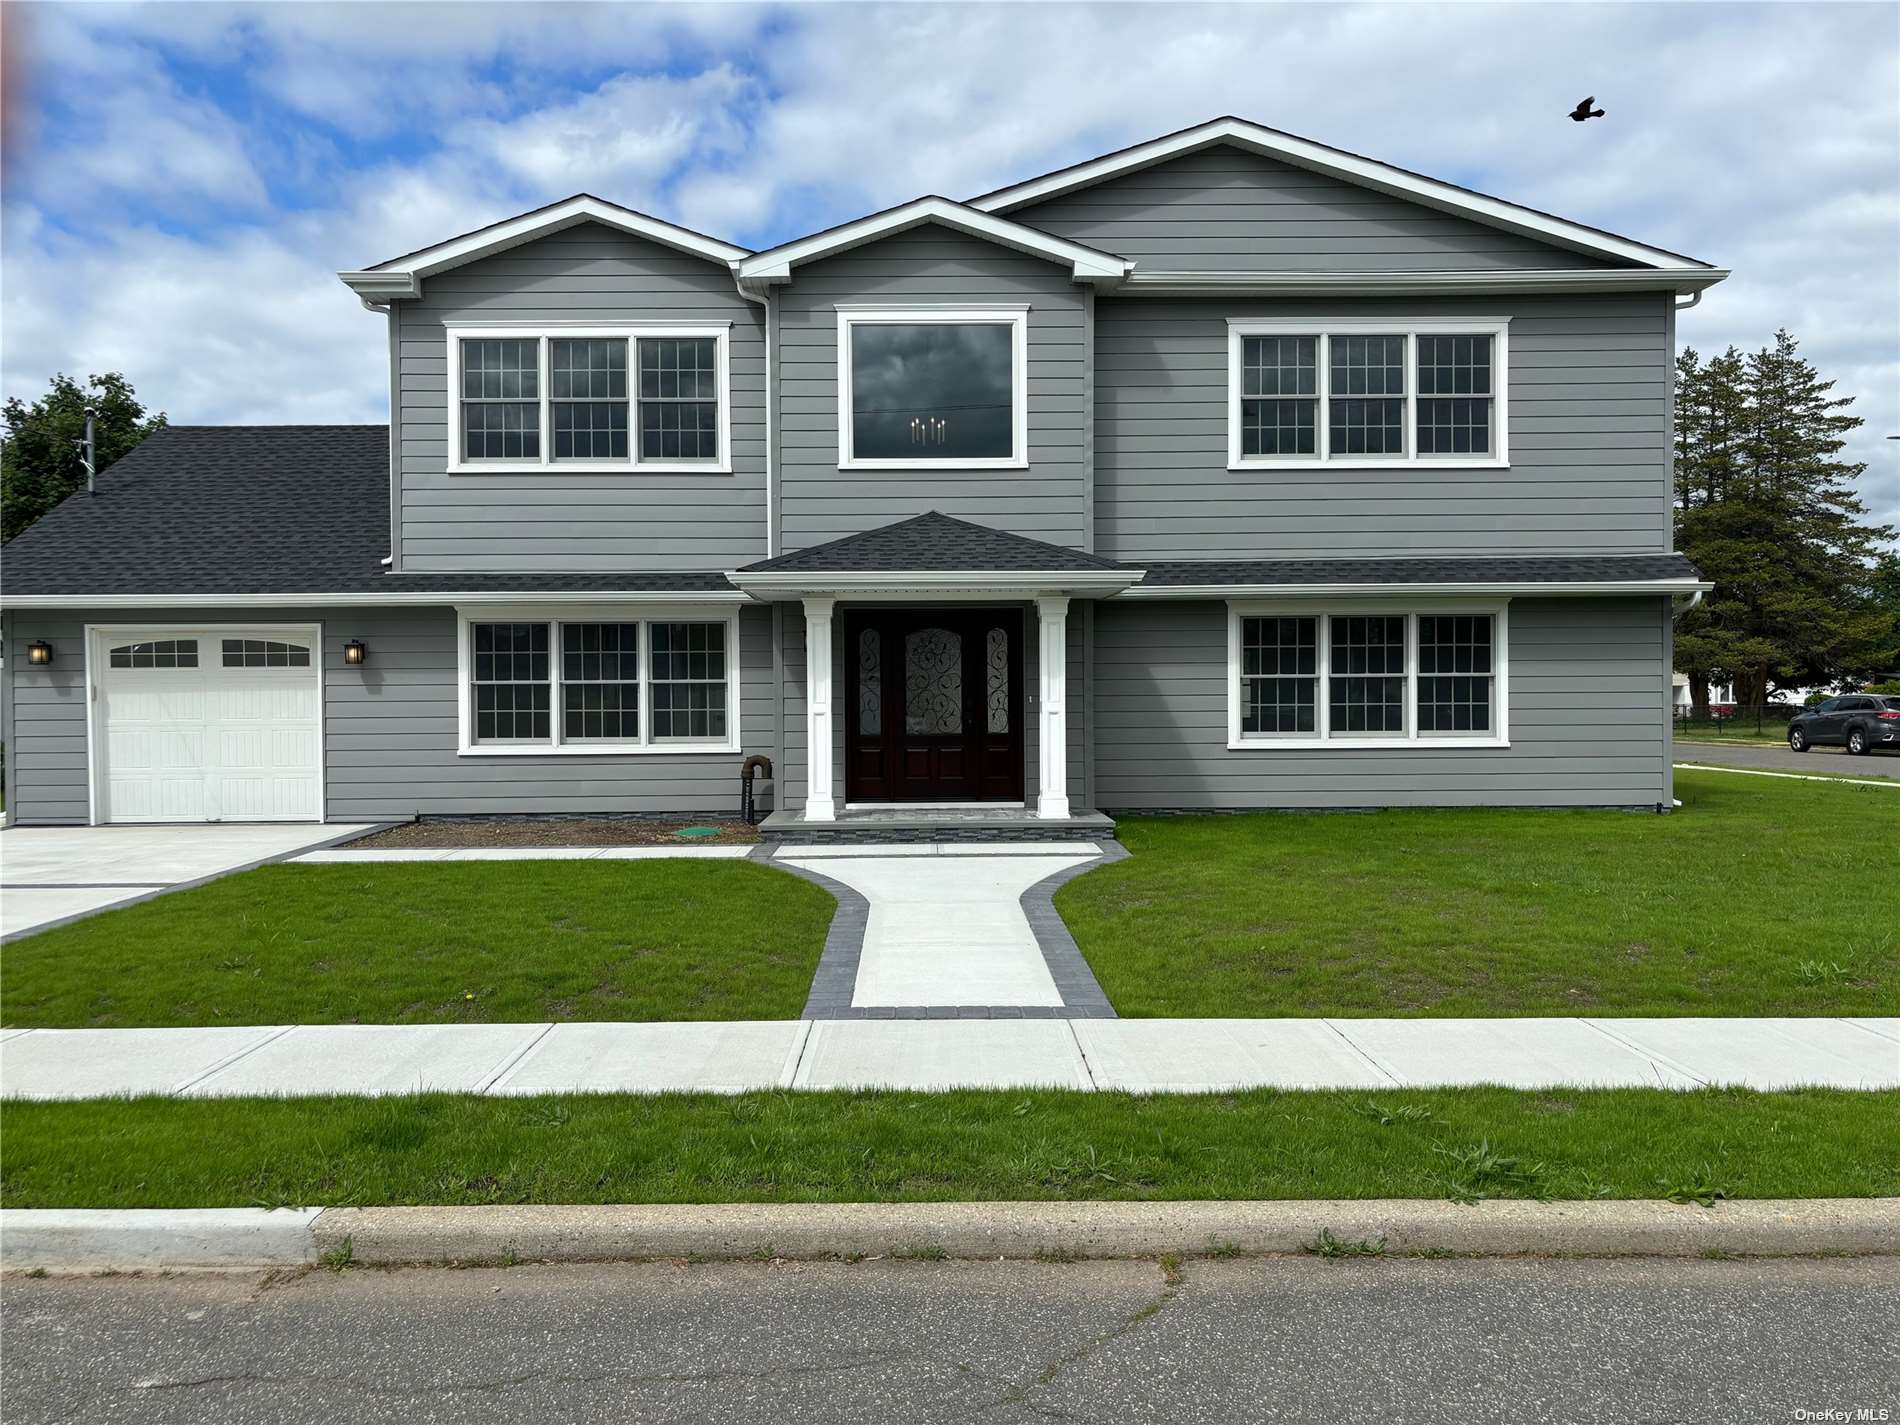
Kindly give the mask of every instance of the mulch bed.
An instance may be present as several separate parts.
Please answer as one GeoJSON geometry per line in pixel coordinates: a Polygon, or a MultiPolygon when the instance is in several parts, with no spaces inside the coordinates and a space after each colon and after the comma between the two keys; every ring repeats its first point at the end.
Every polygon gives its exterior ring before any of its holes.
{"type": "Polygon", "coordinates": [[[433,820],[404,824],[346,844],[348,849],[395,848],[465,848],[547,846],[596,847],[652,845],[711,845],[752,844],[761,840],[756,829],[740,821],[716,819],[686,820],[576,819],[549,818],[516,820],[433,820]],[[716,835],[683,837],[677,833],[686,828],[714,828],[716,835]]]}

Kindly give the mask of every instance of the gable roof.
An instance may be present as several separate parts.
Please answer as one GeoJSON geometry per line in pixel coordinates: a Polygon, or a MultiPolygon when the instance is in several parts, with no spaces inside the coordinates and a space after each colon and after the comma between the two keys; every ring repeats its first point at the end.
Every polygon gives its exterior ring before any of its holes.
{"type": "Polygon", "coordinates": [[[748,250],[591,195],[582,193],[364,269],[338,273],[339,278],[366,300],[419,297],[423,278],[583,223],[595,222],[728,267],[747,255],[748,250]]]}
{"type": "Polygon", "coordinates": [[[788,281],[793,267],[926,224],[937,224],[1048,260],[1069,265],[1076,280],[1114,283],[1124,279],[1135,264],[1118,256],[937,195],[930,195],[752,254],[734,265],[741,283],[766,284],[788,281]]]}
{"type": "Polygon", "coordinates": [[[987,213],[1002,214],[1211,146],[1226,144],[1588,255],[1669,270],[1710,268],[1710,264],[1389,164],[1231,116],[1226,116],[971,198],[970,205],[987,213]]]}
{"type": "Polygon", "coordinates": [[[937,590],[1010,586],[1061,588],[1112,594],[1137,583],[1143,571],[1088,552],[1065,547],[931,512],[746,566],[729,576],[733,584],[756,596],[782,596],[801,592],[907,588],[937,590]]]}

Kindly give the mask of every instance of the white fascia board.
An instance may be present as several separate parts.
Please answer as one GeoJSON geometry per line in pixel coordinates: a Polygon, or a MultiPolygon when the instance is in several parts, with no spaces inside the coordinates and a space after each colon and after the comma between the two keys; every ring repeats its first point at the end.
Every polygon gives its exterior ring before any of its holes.
{"type": "Polygon", "coordinates": [[[254,608],[331,606],[405,606],[553,604],[744,604],[752,601],[741,591],[624,591],[604,590],[525,592],[520,590],[479,592],[394,590],[387,592],[360,592],[151,594],[32,595],[7,597],[0,606],[9,609],[200,608],[254,608]]]}
{"type": "Polygon", "coordinates": [[[833,573],[818,571],[729,572],[726,577],[749,594],[765,597],[881,594],[906,592],[950,594],[1047,593],[1055,590],[1108,596],[1123,591],[1143,577],[1145,570],[986,571],[896,571],[833,573]]]}
{"type": "Polygon", "coordinates": [[[596,222],[729,267],[747,255],[747,250],[585,194],[487,227],[468,235],[358,271],[339,272],[339,277],[360,295],[384,298],[419,296],[420,279],[582,223],[596,222]],[[396,291],[379,284],[412,283],[413,291],[396,291]]]}
{"type": "Polygon", "coordinates": [[[1699,269],[1699,264],[1678,254],[1639,243],[1328,146],[1237,119],[1224,118],[972,199],[970,206],[992,213],[1004,213],[1216,144],[1227,143],[1362,186],[1590,254],[1658,267],[1699,269]]]}
{"type": "Polygon", "coordinates": [[[1672,595],[1712,590],[1712,583],[1689,579],[1656,580],[1513,582],[1492,581],[1324,584],[1229,584],[1134,587],[1120,597],[1151,599],[1219,599],[1267,597],[1324,600],[1355,597],[1448,596],[1581,597],[1595,595],[1672,595]]]}
{"type": "Polygon", "coordinates": [[[1726,269],[1682,267],[1665,270],[1647,268],[1527,269],[1501,271],[1197,272],[1175,271],[1135,271],[1126,281],[1119,294],[1131,296],[1432,296],[1554,294],[1635,291],[1701,292],[1730,276],[1726,269]]]}
{"type": "Polygon", "coordinates": [[[1134,267],[1133,262],[1025,226],[934,195],[746,258],[733,265],[741,283],[788,282],[793,268],[928,223],[937,223],[964,233],[1054,261],[1069,263],[1077,281],[1120,283],[1134,267]]]}

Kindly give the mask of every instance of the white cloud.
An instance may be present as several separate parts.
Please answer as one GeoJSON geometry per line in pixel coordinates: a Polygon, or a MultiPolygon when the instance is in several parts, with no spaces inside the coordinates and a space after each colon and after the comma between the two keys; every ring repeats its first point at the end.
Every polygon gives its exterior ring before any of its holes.
{"type": "Polygon", "coordinates": [[[270,6],[56,7],[40,28],[38,85],[69,100],[83,126],[58,139],[58,182],[38,163],[6,195],[5,388],[32,391],[53,371],[123,367],[178,418],[380,418],[386,398],[380,328],[330,276],[583,188],[739,241],[773,241],[929,190],[960,197],[1228,111],[1733,267],[1736,275],[1681,318],[1679,339],[1706,349],[1763,344],[1784,324],[1871,422],[1852,449],[1875,465],[1863,487],[1883,519],[1899,518],[1900,411],[1900,12],[1889,6],[1477,6],[911,5],[808,8],[301,4],[270,6]],[[256,129],[159,72],[161,50],[207,62],[239,54],[274,122],[256,129]],[[175,211],[210,202],[239,212],[195,240],[99,219],[125,191],[175,211]],[[388,136],[422,136],[417,156],[345,169],[336,155],[388,136]],[[328,197],[271,211],[259,189],[289,170],[328,197]],[[1609,116],[1580,126],[1562,116],[1588,90],[1609,116]]]}

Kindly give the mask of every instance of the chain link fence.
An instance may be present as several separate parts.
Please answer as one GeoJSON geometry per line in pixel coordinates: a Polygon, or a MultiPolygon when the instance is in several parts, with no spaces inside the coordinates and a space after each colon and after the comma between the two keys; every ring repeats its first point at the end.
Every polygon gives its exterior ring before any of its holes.
{"type": "Polygon", "coordinates": [[[1779,739],[1785,737],[1788,721],[1803,709],[1799,704],[1783,702],[1749,705],[1712,703],[1704,714],[1687,705],[1677,705],[1673,708],[1675,733],[1679,737],[1698,737],[1719,738],[1724,736],[1779,739]]]}

